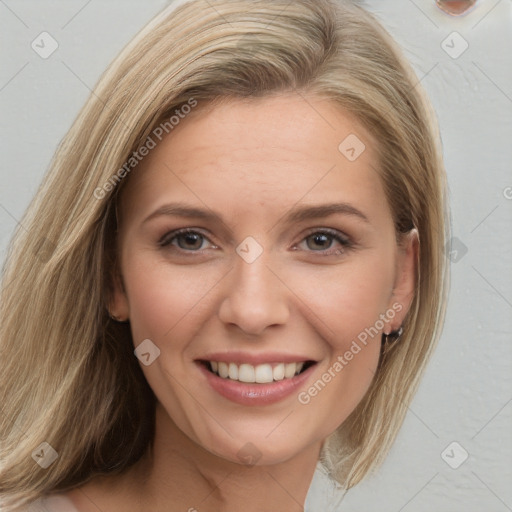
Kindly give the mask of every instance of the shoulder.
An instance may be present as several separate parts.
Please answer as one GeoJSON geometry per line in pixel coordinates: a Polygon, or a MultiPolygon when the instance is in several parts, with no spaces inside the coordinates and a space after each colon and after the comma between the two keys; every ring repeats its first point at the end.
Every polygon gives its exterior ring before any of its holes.
{"type": "Polygon", "coordinates": [[[40,498],[35,501],[30,503],[24,508],[18,512],[79,512],[71,500],[62,494],[52,494],[40,498]]]}

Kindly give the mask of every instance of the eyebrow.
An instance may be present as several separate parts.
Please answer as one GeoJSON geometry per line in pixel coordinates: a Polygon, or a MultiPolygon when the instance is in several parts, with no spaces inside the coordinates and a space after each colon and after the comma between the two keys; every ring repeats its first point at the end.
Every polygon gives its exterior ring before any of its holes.
{"type": "MultiPolygon", "coordinates": [[[[283,222],[288,223],[299,222],[316,219],[338,214],[355,217],[367,223],[370,223],[368,217],[358,209],[347,203],[327,203],[329,204],[313,205],[292,208],[284,217],[283,222]]],[[[142,225],[154,218],[161,216],[175,216],[185,218],[195,218],[202,219],[219,223],[226,225],[224,218],[219,214],[207,209],[198,208],[179,202],[165,204],[160,207],[143,220],[142,225]]]]}

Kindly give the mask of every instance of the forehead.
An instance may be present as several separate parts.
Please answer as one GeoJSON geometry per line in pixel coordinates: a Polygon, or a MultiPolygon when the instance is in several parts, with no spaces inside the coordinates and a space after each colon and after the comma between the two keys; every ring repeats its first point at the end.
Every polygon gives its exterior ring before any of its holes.
{"type": "Polygon", "coordinates": [[[331,100],[291,93],[255,99],[234,99],[196,109],[191,115],[185,116],[151,151],[132,174],[123,194],[130,206],[128,214],[156,206],[165,199],[189,199],[197,204],[213,208],[233,208],[233,214],[247,213],[271,205],[286,208],[299,201],[304,202],[333,201],[351,199],[377,207],[386,207],[378,169],[379,165],[376,141],[353,115],[343,110],[331,100]]]}

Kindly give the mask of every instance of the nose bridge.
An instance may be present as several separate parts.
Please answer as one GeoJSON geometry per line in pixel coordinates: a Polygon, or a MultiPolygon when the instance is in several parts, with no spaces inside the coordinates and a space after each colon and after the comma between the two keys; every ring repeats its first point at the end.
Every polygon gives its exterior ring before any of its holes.
{"type": "Polygon", "coordinates": [[[270,251],[263,251],[256,259],[252,260],[237,255],[234,261],[234,266],[230,280],[220,308],[219,315],[223,322],[237,325],[248,334],[260,334],[267,326],[286,323],[288,316],[288,307],[286,299],[285,287],[271,269],[270,251]]]}
{"type": "Polygon", "coordinates": [[[275,282],[276,277],[269,268],[269,257],[262,255],[254,261],[249,263],[243,259],[236,261],[234,271],[234,285],[240,298],[249,298],[255,301],[272,297],[275,286],[275,282]]]}

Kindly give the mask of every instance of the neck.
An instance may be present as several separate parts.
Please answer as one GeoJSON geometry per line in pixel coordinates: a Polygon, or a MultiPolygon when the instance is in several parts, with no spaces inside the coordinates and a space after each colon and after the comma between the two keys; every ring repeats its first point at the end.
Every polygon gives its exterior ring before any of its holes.
{"type": "Polygon", "coordinates": [[[129,484],[126,480],[126,489],[138,497],[134,500],[144,505],[143,509],[147,510],[172,512],[176,511],[201,512],[205,510],[214,510],[220,512],[239,510],[246,512],[256,512],[280,510],[286,512],[303,511],[305,499],[314,474],[322,443],[313,445],[291,459],[281,463],[267,466],[237,464],[220,458],[210,453],[192,441],[179,430],[161,406],[157,404],[155,437],[153,449],[130,470],[129,484]]]}

